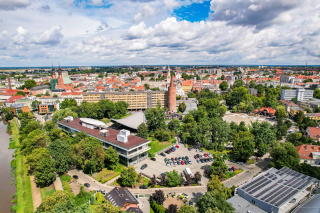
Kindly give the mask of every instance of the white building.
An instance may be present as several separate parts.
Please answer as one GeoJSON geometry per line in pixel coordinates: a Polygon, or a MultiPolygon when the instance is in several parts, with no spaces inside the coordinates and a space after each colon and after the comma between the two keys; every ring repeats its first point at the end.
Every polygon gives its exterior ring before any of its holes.
{"type": "Polygon", "coordinates": [[[294,99],[292,98],[297,98],[297,101],[305,101],[309,100],[313,98],[313,90],[306,90],[302,88],[298,88],[300,89],[292,90],[281,90],[281,99],[290,100],[294,99]]]}

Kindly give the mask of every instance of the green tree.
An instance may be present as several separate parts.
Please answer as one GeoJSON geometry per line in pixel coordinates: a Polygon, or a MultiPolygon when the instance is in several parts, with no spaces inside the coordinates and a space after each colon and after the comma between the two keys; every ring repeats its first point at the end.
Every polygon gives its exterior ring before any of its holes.
{"type": "Polygon", "coordinates": [[[37,186],[43,187],[48,186],[53,183],[53,182],[56,178],[55,169],[55,163],[53,159],[49,157],[47,158],[45,158],[40,161],[38,166],[35,169],[34,175],[36,182],[37,186]]]}
{"type": "Polygon", "coordinates": [[[148,128],[147,126],[144,122],[140,124],[137,129],[137,136],[147,139],[148,135],[148,128]]]}
{"type": "Polygon", "coordinates": [[[41,102],[36,100],[32,102],[31,106],[33,111],[38,111],[38,107],[40,103],[41,105],[41,102]]]}
{"type": "Polygon", "coordinates": [[[196,213],[196,211],[194,207],[192,206],[186,205],[184,205],[180,207],[178,211],[178,213],[196,213]]]}
{"type": "Polygon", "coordinates": [[[55,122],[62,120],[68,116],[71,116],[76,118],[78,117],[77,113],[73,112],[70,108],[65,108],[67,109],[62,109],[58,110],[55,112],[54,113],[52,117],[52,120],[55,122]]]}
{"type": "Polygon", "coordinates": [[[42,159],[51,157],[50,152],[45,148],[41,147],[41,148],[34,149],[31,154],[27,156],[27,163],[30,167],[31,170],[34,170],[40,163],[42,159]]]}
{"type": "Polygon", "coordinates": [[[293,120],[299,124],[301,124],[303,121],[305,117],[305,116],[303,112],[304,111],[300,111],[300,110],[294,115],[293,120]]]}
{"type": "Polygon", "coordinates": [[[319,99],[320,99],[320,89],[316,88],[315,90],[314,88],[314,92],[313,97],[319,99]]]}
{"type": "Polygon", "coordinates": [[[166,127],[165,120],[165,109],[160,107],[159,105],[155,108],[151,108],[146,110],[145,115],[146,118],[149,131],[154,131],[158,129],[161,129],[166,127]]]}
{"type": "MultiPolygon", "coordinates": [[[[21,135],[26,136],[30,133],[35,130],[40,130],[42,126],[41,125],[39,121],[33,120],[27,120],[26,124],[24,125],[21,124],[20,129],[21,129],[20,134],[21,135]]],[[[23,138],[25,137],[20,137],[23,138]]],[[[22,121],[21,122],[22,124],[22,121]]]]}
{"type": "Polygon", "coordinates": [[[73,106],[77,106],[77,103],[75,99],[66,99],[62,101],[60,105],[60,109],[64,109],[69,108],[73,106]]]}
{"type": "Polygon", "coordinates": [[[207,111],[208,115],[210,118],[217,117],[223,117],[226,112],[227,108],[223,105],[220,105],[220,103],[218,99],[214,98],[209,98],[211,99],[201,99],[200,101],[200,105],[205,107],[206,111],[207,111]]]}
{"type": "Polygon", "coordinates": [[[60,139],[58,139],[53,141],[49,144],[49,148],[52,158],[54,159],[55,163],[56,172],[59,174],[62,174],[66,172],[69,168],[69,164],[70,158],[69,154],[70,152],[70,148],[69,144],[65,141],[60,139]]]}
{"type": "Polygon", "coordinates": [[[265,121],[260,123],[261,122],[255,121],[257,122],[252,122],[251,125],[250,131],[254,136],[255,147],[258,149],[258,154],[259,156],[263,156],[266,153],[267,149],[271,143],[271,142],[276,140],[276,136],[275,132],[271,129],[271,124],[265,121]]]}
{"type": "Polygon", "coordinates": [[[177,119],[172,119],[168,124],[168,129],[174,132],[176,133],[174,134],[178,134],[180,126],[180,121],[177,119]]]}
{"type": "Polygon", "coordinates": [[[279,120],[279,118],[282,119],[286,117],[286,111],[284,106],[277,106],[276,109],[275,115],[279,120]]]}
{"type": "Polygon", "coordinates": [[[232,189],[227,187],[220,181],[218,176],[216,175],[211,175],[209,181],[207,185],[207,191],[212,191],[219,194],[226,199],[230,198],[232,195],[233,191],[232,189]]]}
{"type": "Polygon", "coordinates": [[[207,213],[209,211],[213,212],[217,212],[212,210],[216,209],[219,211],[226,213],[230,213],[234,212],[234,209],[231,203],[228,203],[225,198],[218,193],[212,192],[214,191],[210,191],[205,193],[196,204],[199,213],[207,213]]]}
{"type": "Polygon", "coordinates": [[[271,152],[272,161],[270,164],[270,166],[275,167],[279,169],[283,167],[286,167],[294,169],[298,167],[299,165],[299,155],[295,147],[292,143],[286,142],[284,143],[274,147],[271,152]]]}
{"type": "Polygon", "coordinates": [[[175,170],[171,171],[165,173],[166,175],[166,183],[168,187],[174,187],[180,185],[182,177],[181,179],[181,177],[179,173],[175,170]]]}
{"type": "Polygon", "coordinates": [[[5,116],[6,120],[8,121],[13,119],[14,115],[13,114],[9,112],[10,113],[6,113],[5,116]]]}
{"type": "Polygon", "coordinates": [[[123,168],[120,175],[120,180],[119,180],[121,185],[124,186],[129,186],[133,187],[134,184],[137,179],[138,176],[136,172],[134,167],[133,166],[129,166],[127,170],[127,168],[123,168]]]}
{"type": "Polygon", "coordinates": [[[57,204],[61,203],[65,203],[69,201],[71,196],[71,193],[64,191],[58,190],[50,196],[49,196],[44,200],[42,202],[38,208],[37,207],[36,213],[50,212],[55,208],[57,204]]]}
{"type": "Polygon", "coordinates": [[[150,89],[150,85],[146,83],[144,85],[145,90],[149,90],[150,89]]]}
{"type": "Polygon", "coordinates": [[[225,75],[221,75],[221,80],[224,80],[225,79],[225,75]]]}
{"type": "Polygon", "coordinates": [[[105,203],[99,204],[95,210],[98,213],[120,213],[122,212],[120,207],[115,207],[111,202],[107,201],[105,203]]]}
{"type": "Polygon", "coordinates": [[[178,211],[177,206],[178,205],[171,204],[170,204],[166,210],[166,213],[177,213],[177,209],[178,211]]]}
{"type": "Polygon", "coordinates": [[[220,83],[219,87],[222,91],[226,91],[227,90],[229,86],[227,82],[226,81],[222,81],[224,82],[220,83]]]}
{"type": "Polygon", "coordinates": [[[37,85],[35,81],[36,80],[26,80],[23,86],[21,87],[25,88],[30,89],[36,86],[37,85]]]}
{"type": "Polygon", "coordinates": [[[22,91],[16,91],[18,92],[14,95],[16,96],[21,95],[25,96],[26,94],[22,91]]]}
{"type": "Polygon", "coordinates": [[[150,197],[150,201],[154,201],[159,205],[163,205],[163,204],[165,200],[164,192],[161,190],[155,190],[155,191],[150,197]]]}
{"type": "Polygon", "coordinates": [[[211,145],[210,148],[218,150],[222,150],[224,149],[224,145],[228,143],[230,136],[231,130],[228,122],[221,120],[223,119],[218,118],[214,118],[210,120],[211,141],[211,145]]]}
{"type": "Polygon", "coordinates": [[[254,154],[255,146],[254,139],[254,135],[247,131],[241,131],[233,136],[233,151],[239,160],[243,161],[247,161],[251,155],[252,156],[254,154]]]}
{"type": "Polygon", "coordinates": [[[237,79],[234,83],[233,85],[234,89],[236,87],[243,87],[247,84],[241,79],[237,79]]]}
{"type": "Polygon", "coordinates": [[[229,107],[233,107],[233,106],[238,104],[242,102],[250,99],[250,94],[248,90],[244,87],[237,87],[233,89],[233,91],[228,93],[225,99],[226,99],[226,103],[229,107]]]}
{"type": "Polygon", "coordinates": [[[179,103],[178,110],[178,111],[182,113],[186,110],[186,106],[185,102],[181,102],[183,103],[179,103]]]}
{"type": "Polygon", "coordinates": [[[27,155],[31,154],[33,150],[38,148],[45,147],[50,141],[50,139],[46,133],[38,129],[39,130],[35,130],[28,134],[28,135],[24,140],[23,138],[21,146],[22,152],[23,154],[27,155]]]}
{"type": "Polygon", "coordinates": [[[107,150],[106,149],[105,161],[105,165],[110,169],[114,170],[117,166],[117,165],[119,162],[119,155],[115,149],[114,150],[112,146],[109,146],[107,150]]]}
{"type": "Polygon", "coordinates": [[[210,175],[216,175],[220,178],[218,179],[223,179],[225,175],[226,171],[227,173],[228,168],[225,163],[223,159],[220,155],[217,155],[216,158],[210,167],[210,175]]]}

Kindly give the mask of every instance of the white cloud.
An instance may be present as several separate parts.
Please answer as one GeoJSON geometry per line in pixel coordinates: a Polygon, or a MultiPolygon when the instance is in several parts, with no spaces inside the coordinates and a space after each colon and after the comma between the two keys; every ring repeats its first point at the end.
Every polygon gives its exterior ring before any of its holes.
{"type": "Polygon", "coordinates": [[[29,0],[0,0],[0,10],[13,10],[19,8],[27,7],[30,3],[29,0]]]}
{"type": "Polygon", "coordinates": [[[62,41],[63,36],[61,32],[62,28],[61,26],[55,26],[44,32],[40,35],[36,36],[34,36],[33,40],[36,44],[49,45],[56,45],[62,41]]]}

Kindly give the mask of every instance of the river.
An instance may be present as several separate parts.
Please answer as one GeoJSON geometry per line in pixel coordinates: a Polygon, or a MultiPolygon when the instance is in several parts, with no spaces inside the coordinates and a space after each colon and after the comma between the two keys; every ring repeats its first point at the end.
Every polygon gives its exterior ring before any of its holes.
{"type": "Polygon", "coordinates": [[[12,200],[12,196],[16,193],[16,189],[15,184],[11,185],[12,180],[11,171],[11,167],[10,163],[12,159],[12,154],[14,154],[14,150],[10,150],[8,149],[9,145],[9,141],[10,135],[6,133],[7,127],[8,126],[4,124],[0,115],[0,213],[10,213],[10,208],[13,204],[11,202],[12,200]]]}

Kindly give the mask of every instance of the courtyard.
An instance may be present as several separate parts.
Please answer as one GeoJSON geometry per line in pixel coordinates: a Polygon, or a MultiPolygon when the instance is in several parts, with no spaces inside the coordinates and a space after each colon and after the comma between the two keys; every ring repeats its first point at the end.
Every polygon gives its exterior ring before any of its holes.
{"type": "Polygon", "coordinates": [[[229,122],[229,123],[233,121],[234,122],[239,125],[241,121],[244,121],[246,125],[250,125],[252,121],[253,122],[257,121],[261,122],[266,121],[273,125],[277,123],[276,122],[275,120],[271,120],[270,118],[259,115],[254,116],[243,113],[233,113],[229,111],[228,110],[223,118],[223,120],[229,122]]]}

